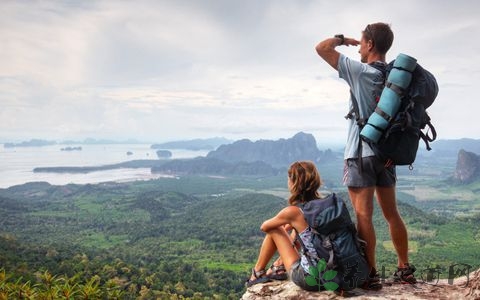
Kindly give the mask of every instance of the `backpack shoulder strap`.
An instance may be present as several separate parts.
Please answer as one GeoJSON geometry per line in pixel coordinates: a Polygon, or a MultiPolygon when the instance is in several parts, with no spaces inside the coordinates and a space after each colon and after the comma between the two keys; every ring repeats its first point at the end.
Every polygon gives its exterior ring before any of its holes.
{"type": "Polygon", "coordinates": [[[355,120],[358,126],[362,127],[361,128],[366,124],[367,120],[366,118],[361,118],[360,115],[359,107],[358,102],[351,89],[350,90],[350,94],[352,102],[352,108],[345,117],[346,120],[355,118],[355,120]]]}
{"type": "Polygon", "coordinates": [[[306,257],[308,262],[311,267],[316,267],[316,265],[310,256],[304,243],[299,233],[296,228],[294,228],[296,235],[296,240],[298,240],[301,246],[301,253],[306,257]]]}
{"type": "Polygon", "coordinates": [[[382,73],[384,78],[386,78],[388,66],[387,65],[385,62],[377,61],[374,62],[369,64],[369,65],[373,67],[382,73]]]}
{"type": "MultiPolygon", "coordinates": [[[[354,94],[350,88],[350,94],[352,102],[352,108],[345,117],[345,119],[353,119],[354,116],[358,127],[359,125],[362,129],[367,122],[368,118],[362,117],[360,116],[359,105],[357,100],[354,94]]],[[[385,83],[387,75],[388,69],[388,67],[386,63],[378,61],[373,62],[368,65],[370,66],[381,72],[383,76],[384,82],[385,83]]]]}

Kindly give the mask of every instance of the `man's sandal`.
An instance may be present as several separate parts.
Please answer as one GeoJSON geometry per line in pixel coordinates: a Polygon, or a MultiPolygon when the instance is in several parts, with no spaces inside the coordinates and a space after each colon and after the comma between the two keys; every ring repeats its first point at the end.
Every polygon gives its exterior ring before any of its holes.
{"type": "Polygon", "coordinates": [[[247,286],[245,287],[250,287],[256,284],[263,283],[270,281],[270,279],[267,275],[266,277],[266,272],[265,270],[255,271],[254,267],[253,269],[252,267],[252,275],[251,277],[247,279],[245,285],[247,286]],[[251,280],[250,278],[253,276],[256,279],[251,280]]]}
{"type": "Polygon", "coordinates": [[[287,280],[288,278],[288,276],[284,265],[283,264],[276,266],[273,265],[270,267],[271,273],[267,274],[267,278],[268,277],[273,280],[287,280]]]}
{"type": "Polygon", "coordinates": [[[413,265],[410,265],[406,263],[404,268],[397,268],[396,272],[394,272],[393,276],[394,282],[398,283],[409,284],[414,284],[418,282],[415,278],[413,273],[417,270],[416,269],[413,265]]]}
{"type": "Polygon", "coordinates": [[[369,290],[377,291],[382,289],[383,286],[380,280],[380,274],[374,269],[370,275],[369,274],[369,278],[361,287],[362,289],[369,290]]]}

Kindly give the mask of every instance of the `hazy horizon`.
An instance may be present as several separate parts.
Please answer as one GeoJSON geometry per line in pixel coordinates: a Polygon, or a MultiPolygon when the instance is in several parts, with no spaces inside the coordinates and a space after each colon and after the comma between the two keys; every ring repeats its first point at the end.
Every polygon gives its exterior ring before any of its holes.
{"type": "MultiPolygon", "coordinates": [[[[256,139],[251,139],[247,137],[236,139],[229,139],[224,137],[218,136],[199,138],[171,140],[158,141],[142,140],[134,139],[136,138],[122,139],[104,138],[98,139],[89,137],[74,139],[64,138],[66,139],[41,139],[37,138],[17,139],[5,141],[0,138],[0,144],[14,143],[15,144],[25,142],[29,142],[34,140],[38,140],[50,142],[54,142],[58,144],[73,144],[75,143],[82,144],[86,142],[109,142],[122,144],[123,143],[142,144],[146,144],[178,142],[199,140],[224,139],[233,142],[237,141],[241,139],[247,139],[252,141],[265,140],[269,140],[288,139],[294,137],[292,136],[281,137],[277,139],[270,139],[266,138],[256,139]]],[[[323,142],[322,145],[326,145],[338,147],[343,147],[345,143],[337,142],[330,142],[323,142]]],[[[314,136],[318,144],[318,139],[314,136]]],[[[303,132],[308,134],[308,132],[303,132]]]]}
{"type": "MultiPolygon", "coordinates": [[[[0,144],[29,142],[33,140],[39,140],[51,142],[55,142],[57,145],[78,144],[90,143],[95,144],[97,141],[99,145],[105,142],[115,144],[158,144],[174,142],[179,142],[199,140],[220,139],[224,139],[233,142],[243,139],[247,139],[253,141],[253,142],[261,140],[271,140],[275,141],[281,139],[288,139],[293,137],[293,135],[272,139],[267,138],[251,139],[246,137],[237,139],[229,139],[220,136],[216,136],[201,138],[171,140],[158,141],[138,140],[133,138],[127,139],[116,139],[104,138],[98,139],[90,137],[75,139],[57,139],[59,140],[51,139],[39,139],[35,138],[10,140],[6,141],[0,138],[0,144]]],[[[324,146],[321,150],[325,150],[325,147],[344,147],[346,143],[340,142],[319,140],[315,135],[314,137],[318,146],[324,146]]],[[[465,137],[459,137],[461,138],[447,139],[438,139],[429,145],[434,149],[436,142],[443,141],[450,141],[471,140],[480,141],[480,139],[465,137]]],[[[425,150],[423,142],[420,140],[419,146],[419,150],[425,150]]],[[[303,132],[308,134],[310,132],[303,132]]]]}
{"type": "MultiPolygon", "coordinates": [[[[474,38],[480,33],[480,2],[463,0],[458,2],[418,1],[408,0],[396,5],[370,0],[356,2],[342,1],[247,1],[104,1],[86,2],[10,1],[0,2],[0,104],[0,141],[17,142],[33,139],[54,140],[82,140],[86,138],[162,142],[219,136],[234,140],[245,138],[252,140],[288,138],[301,131],[313,134],[319,143],[345,144],[347,123],[343,117],[348,111],[348,86],[331,67],[319,58],[314,49],[318,42],[339,33],[358,39],[366,24],[381,21],[391,24],[396,39],[387,57],[388,62],[402,52],[416,57],[419,63],[435,75],[439,84],[439,96],[429,112],[438,133],[438,139],[480,138],[480,128],[475,123],[480,106],[476,100],[478,93],[476,84],[480,79],[480,61],[475,59],[480,48],[480,41],[474,38]]],[[[357,47],[338,47],[339,51],[355,59],[359,58],[357,47]]]]}

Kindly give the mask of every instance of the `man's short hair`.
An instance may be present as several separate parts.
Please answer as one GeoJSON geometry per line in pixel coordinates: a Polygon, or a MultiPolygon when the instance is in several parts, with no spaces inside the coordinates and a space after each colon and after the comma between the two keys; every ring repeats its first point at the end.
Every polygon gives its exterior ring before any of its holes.
{"type": "Polygon", "coordinates": [[[384,23],[374,23],[366,26],[365,30],[363,32],[364,38],[373,42],[374,47],[379,54],[386,54],[390,48],[393,42],[394,36],[393,32],[388,24],[384,23]]]}

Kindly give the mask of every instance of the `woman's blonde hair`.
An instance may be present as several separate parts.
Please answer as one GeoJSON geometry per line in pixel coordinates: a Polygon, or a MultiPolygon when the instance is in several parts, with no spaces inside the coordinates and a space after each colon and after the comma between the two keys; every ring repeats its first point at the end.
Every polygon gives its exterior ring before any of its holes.
{"type": "Polygon", "coordinates": [[[297,161],[292,164],[288,170],[288,176],[291,182],[291,194],[288,201],[290,205],[295,205],[301,203],[307,202],[312,200],[320,198],[318,191],[321,185],[321,179],[316,167],[314,163],[310,161],[297,161]]]}

